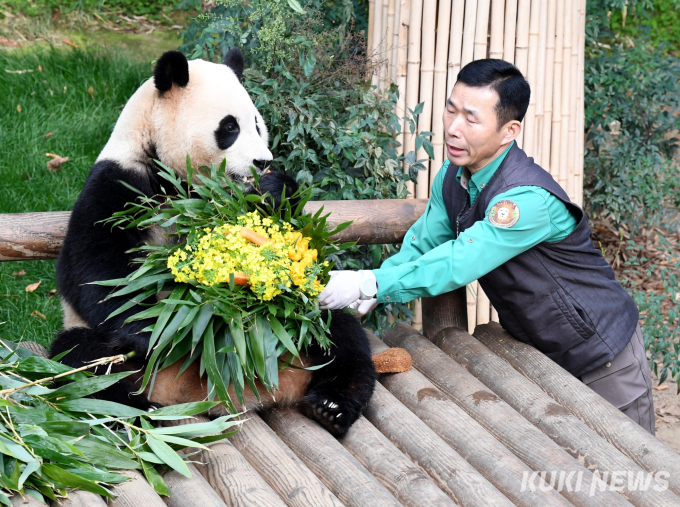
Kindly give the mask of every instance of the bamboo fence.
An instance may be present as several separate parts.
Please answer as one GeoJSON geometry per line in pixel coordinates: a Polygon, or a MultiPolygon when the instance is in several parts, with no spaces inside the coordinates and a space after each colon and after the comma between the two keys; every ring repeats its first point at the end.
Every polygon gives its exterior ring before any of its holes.
{"type": "MultiPolygon", "coordinates": [[[[434,158],[418,176],[418,184],[409,183],[410,198],[427,198],[434,178],[446,159],[441,116],[460,69],[473,60],[484,58],[500,58],[515,64],[526,77],[532,88],[531,100],[517,143],[558,181],[575,203],[582,205],[582,186],[584,138],[583,83],[585,28],[585,0],[369,0],[369,50],[382,62],[371,81],[382,89],[395,82],[399,89],[398,114],[402,115],[424,101],[424,109],[419,118],[418,130],[433,132],[434,158]]],[[[498,316],[476,281],[467,287],[469,330],[498,316]]],[[[406,153],[415,150],[415,141],[405,128],[400,143],[406,153]]],[[[416,304],[415,328],[423,326],[420,304],[416,304]]],[[[419,159],[426,157],[422,148],[417,155],[419,159]]]]}

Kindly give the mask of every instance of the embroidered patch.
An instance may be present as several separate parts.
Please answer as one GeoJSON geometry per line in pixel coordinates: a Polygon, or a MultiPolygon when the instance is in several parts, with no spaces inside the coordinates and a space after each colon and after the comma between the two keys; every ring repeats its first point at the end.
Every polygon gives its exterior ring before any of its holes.
{"type": "Polygon", "coordinates": [[[518,222],[520,215],[520,210],[516,203],[510,200],[501,200],[494,205],[489,212],[489,221],[495,226],[505,228],[509,228],[513,226],[518,222]]]}

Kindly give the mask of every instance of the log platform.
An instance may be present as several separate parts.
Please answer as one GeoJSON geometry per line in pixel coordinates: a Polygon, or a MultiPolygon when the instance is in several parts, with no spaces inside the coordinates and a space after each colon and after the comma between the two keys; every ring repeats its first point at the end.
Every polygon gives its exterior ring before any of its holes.
{"type": "MultiPolygon", "coordinates": [[[[403,323],[382,333],[380,339],[366,330],[374,354],[398,345],[412,355],[413,368],[405,373],[381,374],[370,404],[345,438],[337,440],[294,408],[278,408],[262,414],[251,414],[240,432],[228,440],[207,445],[211,449],[194,455],[191,480],[170,472],[165,475],[172,495],[170,499],[158,497],[139,473],[131,472],[135,479],[114,488],[119,499],[108,504],[116,507],[177,506],[367,506],[465,506],[472,507],[505,506],[546,507],[680,506],[680,456],[634,423],[548,358],[513,338],[495,323],[477,326],[474,336],[467,333],[464,292],[459,291],[423,301],[424,335],[403,323]]],[[[310,211],[322,205],[336,214],[335,223],[360,217],[360,222],[343,231],[342,238],[366,243],[398,242],[424,209],[424,201],[310,202],[310,211]]],[[[56,256],[67,224],[67,214],[21,215],[0,215],[0,260],[40,259],[56,256]]],[[[64,505],[86,507],[103,505],[104,501],[90,493],[73,492],[64,505]]],[[[14,497],[12,505],[34,505],[33,499],[14,497]]],[[[45,353],[38,345],[26,343],[33,352],[45,353]]]]}

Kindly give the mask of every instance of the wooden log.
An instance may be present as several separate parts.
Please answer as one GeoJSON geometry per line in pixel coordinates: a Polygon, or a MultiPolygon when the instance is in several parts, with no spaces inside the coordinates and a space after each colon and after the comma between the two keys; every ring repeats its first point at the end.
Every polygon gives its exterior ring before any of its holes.
{"type": "Polygon", "coordinates": [[[284,408],[264,413],[264,420],[338,498],[344,504],[349,507],[361,507],[372,505],[389,507],[401,505],[387,489],[334,438],[316,422],[308,419],[292,408],[284,408]]]}
{"type": "MultiPolygon", "coordinates": [[[[467,333],[445,330],[434,339],[441,349],[463,366],[502,399],[590,470],[598,470],[606,483],[618,473],[626,477],[630,472],[633,476],[644,475],[644,470],[637,465],[577,418],[569,411],[545,393],[540,388],[518,372],[509,364],[467,333]]],[[[624,480],[618,489],[621,495],[637,506],[644,507],[680,505],[680,499],[670,491],[664,489],[658,481],[652,479],[652,487],[645,491],[638,488],[629,489],[629,483],[624,480]]],[[[490,326],[478,326],[478,329],[489,329],[490,326]]],[[[493,326],[497,330],[501,326],[493,326]]]]}
{"type": "Polygon", "coordinates": [[[474,60],[487,58],[488,24],[489,26],[490,0],[477,0],[477,6],[476,25],[474,39],[474,51],[473,56],[474,60]]]}
{"type": "Polygon", "coordinates": [[[531,88],[531,92],[529,104],[524,121],[522,149],[526,152],[528,156],[535,157],[536,153],[536,115],[537,93],[538,89],[537,82],[537,77],[539,46],[539,32],[541,9],[541,0],[532,0],[531,5],[529,29],[529,43],[527,79],[531,88]]]}
{"type": "Polygon", "coordinates": [[[514,339],[496,323],[479,328],[475,334],[479,341],[506,361],[522,374],[534,382],[560,404],[564,405],[582,421],[644,469],[651,472],[664,471],[671,475],[668,478],[669,486],[676,494],[680,494],[680,455],[668,447],[639,426],[612,405],[604,401],[600,396],[537,350],[530,346],[514,339]]]}
{"type": "Polygon", "coordinates": [[[52,506],[59,507],[107,507],[106,501],[100,496],[90,492],[79,490],[73,490],[68,493],[68,498],[64,499],[59,499],[59,502],[52,502],[52,506]]]}
{"type": "Polygon", "coordinates": [[[457,504],[471,507],[510,506],[511,502],[444,441],[402,404],[381,384],[377,384],[372,399],[364,413],[365,417],[397,446],[401,451],[407,455],[433,478],[437,485],[451,497],[457,504]]]}
{"type": "Polygon", "coordinates": [[[187,464],[192,476],[188,478],[173,470],[168,472],[164,476],[170,494],[167,503],[168,507],[226,507],[225,503],[196,468],[191,464],[187,464]]]}
{"type": "Polygon", "coordinates": [[[431,130],[433,133],[432,142],[434,150],[434,160],[431,164],[429,175],[429,187],[431,188],[435,178],[446,159],[444,144],[444,130],[442,118],[448,97],[447,92],[447,61],[449,45],[449,31],[451,19],[451,1],[439,2],[437,30],[436,49],[434,65],[434,80],[431,130]]]}
{"type": "Polygon", "coordinates": [[[465,0],[465,10],[461,56],[461,68],[474,60],[474,54],[475,30],[477,23],[477,16],[478,0],[465,0]]]}
{"type": "Polygon", "coordinates": [[[200,463],[195,466],[210,485],[230,507],[258,507],[263,506],[282,507],[286,505],[276,494],[258,473],[227,439],[208,445],[209,451],[203,451],[196,456],[196,461],[200,463]]]}
{"type": "Polygon", "coordinates": [[[45,507],[45,504],[30,495],[26,495],[22,497],[19,493],[15,492],[15,494],[9,498],[12,506],[13,507],[45,507]]]}
{"type": "MultiPolygon", "coordinates": [[[[354,220],[352,225],[333,238],[338,241],[356,241],[362,244],[400,243],[409,227],[423,214],[427,204],[427,200],[413,200],[392,199],[388,200],[342,201],[313,201],[308,203],[304,210],[313,213],[324,206],[324,213],[331,213],[329,225],[334,226],[346,221],[354,220]]],[[[0,261],[23,260],[34,260],[55,258],[63,242],[70,214],[66,212],[49,212],[44,213],[0,214],[0,261]]]]}
{"type": "Polygon", "coordinates": [[[467,329],[466,289],[464,287],[459,289],[433,297],[426,298],[422,298],[423,318],[423,334],[428,337],[434,337],[440,330],[450,327],[455,327],[461,329],[467,329]]]}
{"type": "Polygon", "coordinates": [[[245,421],[241,430],[229,439],[232,444],[289,507],[342,507],[342,503],[338,499],[281,440],[257,414],[248,414],[249,418],[245,421]]]}
{"type": "MultiPolygon", "coordinates": [[[[572,505],[539,477],[540,487],[522,489],[521,485],[526,476],[531,476],[533,471],[480,425],[430,382],[418,370],[413,369],[398,375],[381,375],[379,380],[384,387],[445,441],[450,446],[516,505],[530,507],[543,507],[547,505],[565,507],[572,505]]],[[[387,349],[386,345],[371,333],[367,333],[371,344],[371,350],[374,354],[387,349]]]]}
{"type": "MultiPolygon", "coordinates": [[[[505,0],[492,0],[491,7],[490,29],[489,52],[489,58],[496,59],[502,59],[504,52],[504,34],[505,14],[506,4],[505,0]]],[[[512,42],[514,46],[514,40],[512,42]]]]}
{"type": "Polygon", "coordinates": [[[461,62],[463,39],[463,33],[465,6],[465,0],[453,0],[452,4],[450,28],[450,37],[447,76],[447,98],[449,97],[455,84],[459,72],[461,67],[461,62]]]}
{"type": "Polygon", "coordinates": [[[132,479],[132,480],[116,485],[113,489],[113,493],[117,496],[115,500],[107,500],[107,504],[111,507],[166,507],[165,503],[161,498],[148,483],[143,475],[138,470],[127,470],[120,472],[132,479]]]}
{"type": "Polygon", "coordinates": [[[390,491],[402,505],[410,507],[452,507],[456,505],[418,466],[400,452],[395,445],[368,421],[364,417],[360,417],[354,424],[346,436],[340,441],[364,467],[390,491]]]}
{"type": "MultiPolygon", "coordinates": [[[[386,344],[404,348],[411,354],[414,366],[422,373],[439,389],[445,393],[459,406],[479,423],[507,448],[535,471],[562,471],[566,474],[573,473],[573,477],[581,478],[579,491],[564,488],[559,492],[574,505],[583,506],[602,507],[606,505],[631,505],[622,497],[610,491],[600,491],[595,489],[593,483],[593,474],[585,466],[575,459],[490,390],[481,382],[432,343],[405,325],[398,324],[393,328],[384,332],[381,337],[386,344]],[[593,486],[593,496],[589,495],[593,486]]],[[[464,331],[449,329],[438,334],[455,333],[466,335],[464,331]]]]}

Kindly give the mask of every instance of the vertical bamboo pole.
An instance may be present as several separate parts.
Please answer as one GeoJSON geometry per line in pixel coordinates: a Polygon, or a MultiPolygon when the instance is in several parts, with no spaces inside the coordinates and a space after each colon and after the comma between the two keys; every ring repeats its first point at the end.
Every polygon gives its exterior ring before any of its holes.
{"type": "Polygon", "coordinates": [[[473,334],[476,324],[477,311],[476,309],[478,282],[475,281],[467,285],[466,293],[467,307],[468,333],[473,334]]]}
{"type": "MultiPolygon", "coordinates": [[[[408,53],[408,42],[411,0],[400,0],[399,35],[399,39],[397,47],[397,76],[396,81],[399,94],[397,105],[397,114],[403,118],[406,114],[406,84],[408,53]]],[[[406,121],[402,119],[402,132],[399,139],[401,146],[397,149],[400,155],[404,153],[406,138],[408,129],[406,125],[406,121]]],[[[414,192],[413,183],[407,181],[407,188],[411,194],[407,197],[414,198],[414,192]]]]}
{"type": "Polygon", "coordinates": [[[529,156],[536,157],[536,109],[538,89],[537,76],[539,48],[539,34],[542,0],[531,0],[531,6],[529,32],[529,41],[528,70],[527,79],[531,88],[530,100],[527,112],[525,116],[524,123],[523,149],[529,156]]]}
{"type": "Polygon", "coordinates": [[[388,0],[386,19],[387,20],[385,34],[385,46],[387,62],[383,84],[382,85],[383,89],[390,86],[389,85],[392,81],[392,70],[397,62],[393,58],[394,36],[395,14],[395,6],[396,0],[388,0]]]}
{"type": "Polygon", "coordinates": [[[487,58],[487,49],[488,29],[490,5],[490,0],[478,0],[477,8],[476,25],[474,39],[474,51],[473,56],[474,60],[487,58]]]}
{"type": "Polygon", "coordinates": [[[542,128],[544,120],[544,116],[543,112],[544,108],[545,84],[546,51],[547,41],[548,11],[548,4],[549,0],[541,0],[541,7],[539,29],[539,44],[538,63],[536,81],[537,88],[536,111],[535,139],[534,142],[534,156],[538,165],[542,165],[541,150],[542,128]]]}
{"type": "MultiPolygon", "coordinates": [[[[517,34],[515,43],[514,62],[517,67],[524,76],[528,77],[528,59],[530,28],[531,0],[520,0],[519,5],[519,9],[515,4],[516,9],[517,21],[516,25],[517,29],[517,34]]],[[[524,145],[524,141],[525,131],[523,127],[521,131],[517,139],[517,144],[521,149],[524,145]]],[[[515,26],[513,23],[513,31],[515,26]]],[[[527,124],[525,121],[523,126],[527,124]]]]}
{"type": "Polygon", "coordinates": [[[567,169],[568,173],[568,179],[567,192],[571,201],[576,202],[576,169],[577,153],[576,132],[578,120],[578,77],[579,35],[579,17],[580,7],[579,2],[575,2],[570,8],[572,13],[571,20],[572,42],[569,71],[570,102],[569,107],[568,141],[567,145],[568,153],[567,169]]]}
{"type": "Polygon", "coordinates": [[[505,16],[504,39],[504,49],[502,58],[510,63],[515,63],[516,30],[518,21],[518,0],[506,0],[505,5],[505,16]]]}
{"type": "Polygon", "coordinates": [[[433,135],[432,142],[434,149],[434,158],[430,170],[430,188],[444,161],[444,132],[442,118],[447,98],[447,61],[449,45],[449,31],[451,19],[451,2],[445,0],[439,2],[436,47],[434,73],[432,128],[433,135]]]}
{"type": "Polygon", "coordinates": [[[400,25],[400,21],[402,0],[395,0],[395,6],[394,21],[392,39],[391,71],[390,78],[391,82],[397,84],[398,66],[398,56],[400,25]]]}
{"type": "Polygon", "coordinates": [[[475,29],[476,23],[478,0],[466,0],[465,5],[465,13],[463,33],[461,59],[461,68],[473,61],[474,51],[475,29]]]}
{"type": "Polygon", "coordinates": [[[388,37],[388,13],[390,0],[383,0],[382,21],[382,34],[380,44],[380,51],[381,49],[380,58],[381,63],[380,70],[380,82],[379,89],[384,91],[387,81],[388,70],[390,65],[389,58],[391,52],[388,48],[388,43],[392,36],[388,37]]]}
{"type": "Polygon", "coordinates": [[[492,307],[491,310],[491,321],[495,322],[499,322],[499,317],[498,313],[496,309],[492,307]]]}
{"type": "Polygon", "coordinates": [[[453,0],[452,5],[450,28],[450,35],[447,78],[447,98],[449,97],[454,86],[461,67],[461,56],[463,41],[463,22],[465,18],[465,0],[453,0]]]}
{"type": "MultiPolygon", "coordinates": [[[[431,131],[432,123],[432,110],[435,52],[437,0],[424,0],[423,4],[422,25],[422,43],[420,77],[420,95],[419,102],[423,102],[423,111],[419,117],[418,126],[418,131],[431,131]]],[[[429,198],[429,173],[430,165],[429,160],[424,163],[426,169],[419,172],[416,188],[416,198],[429,198]]],[[[417,159],[429,159],[422,147],[417,154],[417,159]]]]}
{"type": "Polygon", "coordinates": [[[555,42],[553,77],[553,88],[552,115],[550,137],[550,172],[554,179],[559,182],[561,151],[561,139],[562,101],[563,48],[564,34],[564,6],[565,0],[557,0],[555,42]]]}
{"type": "Polygon", "coordinates": [[[367,51],[369,55],[373,53],[373,29],[375,8],[375,4],[376,0],[368,0],[369,7],[368,20],[367,46],[367,51]]]}
{"type": "MultiPolygon", "coordinates": [[[[415,109],[418,103],[420,74],[421,38],[421,29],[423,9],[423,0],[411,0],[410,21],[408,36],[409,41],[408,50],[408,58],[406,80],[406,103],[407,111],[415,109]]],[[[405,133],[404,153],[408,153],[415,150],[415,139],[407,129],[405,133]]],[[[413,183],[409,182],[408,188],[415,198],[415,189],[413,183]]]]}
{"type": "Polygon", "coordinates": [[[572,14],[577,3],[565,2],[563,22],[564,26],[563,51],[562,92],[561,117],[561,132],[560,137],[562,144],[560,151],[559,173],[559,177],[558,181],[565,191],[569,196],[570,179],[568,162],[569,158],[569,126],[570,116],[575,113],[570,110],[575,94],[571,84],[572,82],[571,71],[572,36],[573,32],[572,14]]]}
{"type": "Polygon", "coordinates": [[[490,302],[484,291],[478,283],[477,301],[476,324],[477,325],[487,324],[490,320],[490,302]]]}
{"type": "Polygon", "coordinates": [[[504,42],[505,0],[492,0],[491,9],[491,22],[489,48],[489,58],[502,59],[504,52],[504,42]]]}
{"type": "MultiPolygon", "coordinates": [[[[383,17],[383,0],[375,0],[374,18],[372,34],[371,53],[372,57],[381,61],[384,55],[381,46],[383,31],[382,23],[383,17]]],[[[374,71],[371,80],[372,85],[379,86],[380,82],[380,69],[374,71]]]]}
{"type": "Polygon", "coordinates": [[[541,160],[543,168],[552,174],[552,169],[550,166],[550,155],[553,105],[553,90],[555,59],[555,41],[556,23],[557,5],[559,0],[551,0],[548,6],[548,19],[545,64],[545,71],[544,78],[545,82],[543,120],[541,136],[541,160]]]}
{"type": "Polygon", "coordinates": [[[577,132],[578,150],[578,160],[577,167],[578,171],[576,175],[577,188],[576,195],[578,205],[583,206],[583,189],[584,167],[584,139],[585,133],[584,110],[584,70],[585,48],[586,0],[580,0],[581,9],[579,15],[580,20],[579,27],[579,38],[580,42],[579,53],[579,69],[578,73],[579,77],[578,90],[579,90],[578,101],[578,123],[577,132]]]}

